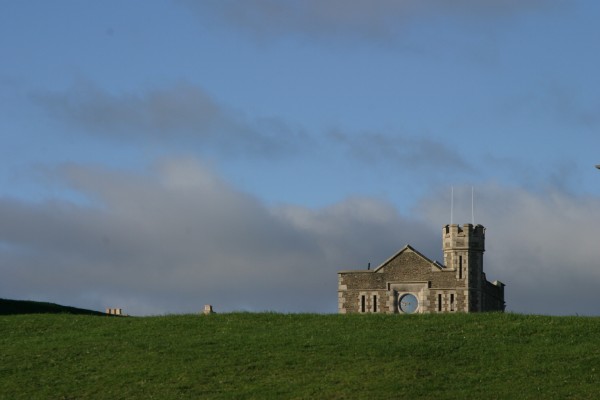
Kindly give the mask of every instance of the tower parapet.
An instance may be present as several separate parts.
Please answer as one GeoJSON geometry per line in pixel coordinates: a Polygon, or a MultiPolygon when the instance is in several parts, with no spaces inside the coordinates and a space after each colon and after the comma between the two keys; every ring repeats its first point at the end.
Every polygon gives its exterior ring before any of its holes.
{"type": "Polygon", "coordinates": [[[485,229],[482,225],[464,224],[462,227],[457,224],[451,224],[443,226],[443,247],[444,251],[451,250],[474,250],[484,252],[485,250],[485,229]]]}

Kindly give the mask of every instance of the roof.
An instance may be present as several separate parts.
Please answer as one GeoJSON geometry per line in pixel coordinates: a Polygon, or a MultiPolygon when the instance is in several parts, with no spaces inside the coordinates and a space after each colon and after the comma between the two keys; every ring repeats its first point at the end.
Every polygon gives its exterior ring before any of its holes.
{"type": "Polygon", "coordinates": [[[408,244],[400,250],[395,254],[382,263],[381,265],[374,269],[374,273],[381,269],[397,257],[408,250],[411,251],[429,263],[441,269],[446,268],[442,264],[437,261],[433,261],[418,251],[408,244]]]}
{"type": "Polygon", "coordinates": [[[387,265],[394,259],[399,256],[406,251],[410,251],[416,254],[427,262],[431,264],[441,270],[445,269],[446,267],[437,261],[433,261],[415,249],[411,246],[407,244],[401,249],[373,270],[346,270],[338,271],[338,273],[346,273],[350,272],[355,273],[372,273],[377,272],[387,265]]]}

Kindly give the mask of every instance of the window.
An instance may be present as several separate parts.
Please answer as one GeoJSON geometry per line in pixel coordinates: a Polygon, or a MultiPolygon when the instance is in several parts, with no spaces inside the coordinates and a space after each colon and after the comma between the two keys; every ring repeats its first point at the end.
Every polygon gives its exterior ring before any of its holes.
{"type": "Polygon", "coordinates": [[[450,311],[454,311],[454,294],[450,294],[450,311]]]}
{"type": "Polygon", "coordinates": [[[373,295],[373,312],[376,313],[377,311],[377,295],[373,295]]]}
{"type": "Polygon", "coordinates": [[[463,259],[462,255],[460,256],[459,257],[459,263],[458,274],[459,274],[458,278],[461,279],[463,278],[462,274],[463,270],[463,259]]]}
{"type": "Polygon", "coordinates": [[[364,314],[366,307],[366,299],[365,295],[362,295],[361,298],[361,312],[363,312],[364,314]]]}
{"type": "Polygon", "coordinates": [[[411,314],[416,312],[419,306],[418,300],[414,294],[408,293],[400,296],[398,307],[400,312],[408,314],[411,314]]]}
{"type": "Polygon", "coordinates": [[[442,310],[442,294],[438,294],[438,312],[441,312],[442,310]]]}

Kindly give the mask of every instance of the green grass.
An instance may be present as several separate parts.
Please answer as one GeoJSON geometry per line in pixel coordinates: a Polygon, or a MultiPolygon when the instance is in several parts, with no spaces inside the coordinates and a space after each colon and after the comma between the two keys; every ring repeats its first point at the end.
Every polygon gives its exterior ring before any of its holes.
{"type": "Polygon", "coordinates": [[[146,399],[224,398],[387,399],[396,398],[429,399],[465,398],[480,399],[591,399],[597,396],[600,385],[600,318],[531,316],[514,314],[394,315],[321,315],[257,313],[115,318],[65,314],[0,316],[0,398],[105,399],[131,398],[146,399]]]}

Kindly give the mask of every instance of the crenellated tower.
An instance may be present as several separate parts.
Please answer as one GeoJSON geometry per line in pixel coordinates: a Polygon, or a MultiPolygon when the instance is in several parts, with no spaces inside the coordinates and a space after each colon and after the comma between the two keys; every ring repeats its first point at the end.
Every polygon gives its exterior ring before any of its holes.
{"type": "Polygon", "coordinates": [[[485,276],[483,272],[483,254],[485,250],[485,229],[482,225],[464,224],[462,227],[456,224],[452,224],[443,226],[443,242],[444,264],[450,270],[455,272],[455,276],[458,282],[464,282],[465,307],[465,312],[484,311],[484,302],[483,298],[484,292],[485,276]]]}

